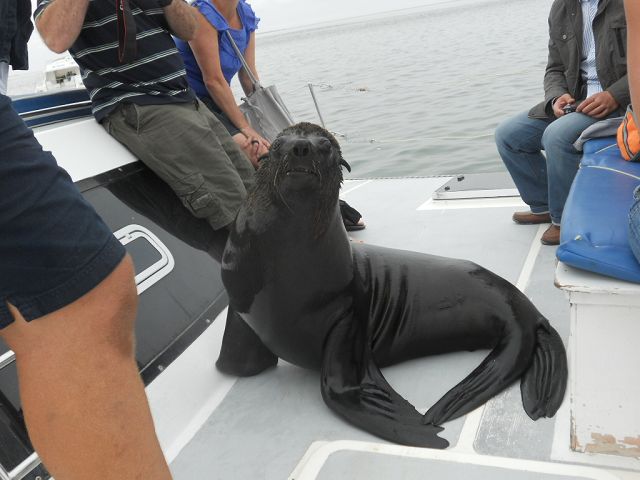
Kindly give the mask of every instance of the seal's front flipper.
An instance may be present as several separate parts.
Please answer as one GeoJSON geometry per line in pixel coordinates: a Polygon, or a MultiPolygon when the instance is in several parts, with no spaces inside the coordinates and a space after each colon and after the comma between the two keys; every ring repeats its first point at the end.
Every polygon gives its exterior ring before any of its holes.
{"type": "Polygon", "coordinates": [[[257,335],[235,311],[231,306],[229,306],[221,350],[216,366],[222,373],[238,376],[250,376],[255,375],[277,364],[278,358],[265,346],[257,335]]]}
{"type": "Polygon", "coordinates": [[[366,328],[359,326],[356,319],[350,316],[340,320],[330,333],[325,343],[321,375],[322,396],[328,406],[351,423],[375,435],[397,443],[414,446],[434,448],[445,448],[449,443],[436,435],[443,428],[435,426],[423,424],[421,414],[389,385],[374,362],[369,342],[366,338],[366,328]]]}

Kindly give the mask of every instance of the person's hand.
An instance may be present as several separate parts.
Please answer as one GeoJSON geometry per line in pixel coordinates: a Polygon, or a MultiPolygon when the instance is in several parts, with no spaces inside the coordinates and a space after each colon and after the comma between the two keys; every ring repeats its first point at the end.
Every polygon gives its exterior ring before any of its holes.
{"type": "Polygon", "coordinates": [[[563,108],[567,105],[575,103],[575,99],[571,95],[567,93],[557,98],[553,104],[553,112],[557,119],[565,115],[563,108]]]}
{"type": "Polygon", "coordinates": [[[247,154],[253,166],[257,169],[259,165],[258,159],[268,152],[270,145],[270,143],[250,127],[241,128],[241,132],[246,138],[245,144],[241,147],[247,154]]]}
{"type": "Polygon", "coordinates": [[[620,107],[619,103],[615,99],[607,90],[593,95],[584,100],[578,107],[576,111],[590,116],[594,118],[604,118],[606,117],[620,107]]]}

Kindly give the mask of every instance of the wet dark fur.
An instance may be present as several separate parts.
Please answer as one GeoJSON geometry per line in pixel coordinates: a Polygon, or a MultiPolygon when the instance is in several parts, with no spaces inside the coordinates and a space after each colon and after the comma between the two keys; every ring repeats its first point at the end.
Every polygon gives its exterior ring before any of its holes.
{"type": "Polygon", "coordinates": [[[327,406],[350,422],[382,438],[409,445],[443,448],[448,443],[437,435],[440,424],[470,412],[520,378],[523,406],[532,419],[554,415],[563,400],[567,376],[566,354],[561,338],[525,295],[508,282],[473,262],[350,242],[340,215],[337,196],[343,180],[341,166],[347,166],[335,137],[320,127],[305,122],[286,129],[275,141],[257,173],[257,180],[231,229],[223,260],[222,278],[230,298],[230,311],[217,368],[235,375],[254,375],[276,364],[279,358],[303,367],[319,369],[322,395],[327,406]],[[481,364],[422,415],[387,383],[379,367],[443,352],[493,348],[481,364]]]}
{"type": "Polygon", "coordinates": [[[279,186],[290,165],[287,158],[278,158],[277,154],[281,145],[283,136],[291,134],[303,136],[312,135],[320,135],[330,141],[335,163],[324,163],[314,162],[314,168],[322,183],[322,190],[317,194],[317,200],[314,211],[315,236],[319,237],[323,234],[333,214],[332,208],[336,202],[343,179],[341,165],[350,170],[349,166],[342,156],[341,148],[335,137],[323,128],[311,123],[302,122],[286,129],[278,136],[271,146],[269,153],[260,161],[260,167],[256,173],[256,183],[249,193],[246,202],[246,210],[256,212],[257,215],[265,213],[265,206],[274,203],[282,205],[291,210],[290,206],[279,190],[279,186]]]}

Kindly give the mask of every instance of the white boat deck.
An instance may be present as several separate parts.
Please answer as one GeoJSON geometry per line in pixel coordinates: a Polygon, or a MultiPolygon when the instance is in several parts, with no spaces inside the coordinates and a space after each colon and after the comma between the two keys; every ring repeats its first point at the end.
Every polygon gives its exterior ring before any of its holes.
{"type": "MultiPolygon", "coordinates": [[[[420,449],[394,445],[351,426],[327,408],[321,398],[319,374],[281,362],[278,367],[251,378],[239,378],[223,375],[214,368],[226,319],[223,311],[195,342],[146,387],[158,435],[176,480],[389,479],[448,478],[533,480],[538,479],[640,479],[640,459],[636,456],[578,453],[570,449],[572,433],[568,393],[557,417],[532,422],[523,411],[518,383],[467,416],[445,424],[442,434],[452,445],[446,450],[420,449]]],[[[570,307],[564,292],[553,286],[556,267],[555,248],[540,245],[539,239],[546,226],[520,226],[511,221],[512,212],[524,207],[519,198],[484,191],[479,199],[432,200],[433,193],[452,177],[347,180],[342,191],[343,198],[363,213],[368,228],[351,234],[353,240],[397,248],[472,260],[509,280],[523,290],[569,345],[570,307]]],[[[58,158],[76,182],[128,164],[136,160],[90,118],[37,129],[40,142],[58,158]],[[67,142],[71,134],[81,143],[67,142]],[[93,152],[88,162],[85,151],[93,152]]],[[[487,352],[464,352],[425,358],[383,369],[390,384],[423,412],[478,365],[487,352]]],[[[631,367],[628,382],[638,382],[637,367],[631,367]]]]}
{"type": "MultiPolygon", "coordinates": [[[[325,406],[320,395],[319,374],[281,362],[278,367],[251,378],[236,379],[219,374],[213,365],[218,351],[209,352],[203,373],[193,370],[194,378],[201,374],[212,387],[206,406],[194,414],[190,426],[169,441],[163,439],[164,421],[158,421],[159,433],[176,479],[315,479],[460,478],[525,479],[552,478],[560,480],[580,478],[609,479],[640,478],[640,459],[610,455],[575,453],[570,450],[571,423],[567,398],[555,418],[534,422],[527,417],[521,405],[518,383],[469,415],[445,424],[442,434],[452,445],[444,451],[396,446],[349,425],[325,406]]],[[[452,257],[470,259],[499,274],[522,289],[559,332],[566,344],[569,333],[569,305],[564,293],[554,286],[555,248],[540,245],[539,238],[546,226],[523,226],[512,223],[511,214],[523,206],[517,197],[432,201],[432,193],[448,181],[450,177],[359,180],[345,182],[342,197],[363,213],[368,228],[351,234],[353,240],[452,257]]],[[[384,369],[388,381],[420,411],[424,411],[479,364],[487,352],[479,351],[424,358],[384,369]]],[[[154,412],[169,409],[162,376],[148,388],[154,412]]],[[[224,319],[222,314],[202,337],[209,350],[217,347],[224,319]]],[[[184,371],[187,355],[167,368],[167,377],[184,371]]],[[[183,399],[191,395],[183,390],[179,396],[183,399]]]]}

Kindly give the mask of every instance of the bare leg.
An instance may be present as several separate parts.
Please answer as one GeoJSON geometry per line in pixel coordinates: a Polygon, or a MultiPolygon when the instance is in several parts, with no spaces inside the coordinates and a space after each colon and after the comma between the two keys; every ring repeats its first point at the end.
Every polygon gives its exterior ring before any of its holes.
{"type": "Polygon", "coordinates": [[[93,479],[115,480],[144,479],[165,480],[171,477],[155,434],[153,423],[135,360],[133,331],[137,302],[131,260],[127,257],[110,275],[95,288],[73,303],[57,311],[27,323],[17,309],[10,307],[16,321],[1,331],[0,335],[15,352],[26,423],[32,443],[48,469],[57,480],[93,479]]]}

